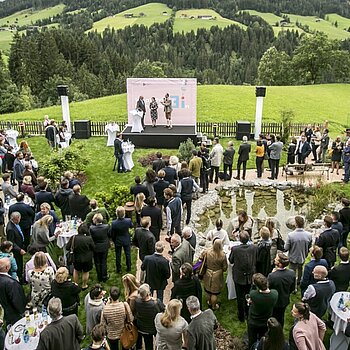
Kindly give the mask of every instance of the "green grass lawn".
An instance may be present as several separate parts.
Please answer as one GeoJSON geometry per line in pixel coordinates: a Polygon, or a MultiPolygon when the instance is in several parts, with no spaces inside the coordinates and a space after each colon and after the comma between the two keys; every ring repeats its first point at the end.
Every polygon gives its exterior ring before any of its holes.
{"type": "Polygon", "coordinates": [[[246,26],[238,22],[227,19],[223,17],[213,10],[207,9],[192,9],[188,10],[181,10],[176,12],[175,20],[174,25],[174,32],[189,32],[193,30],[195,32],[201,28],[205,29],[209,29],[213,26],[217,26],[221,28],[224,28],[230,25],[237,25],[242,28],[246,30],[246,26]],[[200,16],[206,16],[204,15],[211,16],[216,19],[202,19],[196,17],[200,16]]]}
{"type": "Polygon", "coordinates": [[[151,26],[154,23],[162,23],[169,19],[171,14],[172,10],[164,4],[158,3],[152,3],[140,6],[124,11],[113,16],[107,17],[101,20],[94,23],[92,30],[97,30],[97,32],[103,32],[104,29],[108,27],[118,29],[122,29],[126,27],[126,26],[139,25],[151,26]],[[126,18],[124,14],[133,14],[133,18],[126,18]],[[167,13],[167,15],[163,15],[163,11],[167,13]],[[140,16],[140,12],[144,14],[144,16],[140,16]]]}
{"type": "MultiPolygon", "coordinates": [[[[38,10],[28,9],[17,12],[11,15],[6,17],[0,18],[0,26],[9,26],[15,24],[19,26],[29,25],[35,22],[40,19],[49,18],[58,14],[62,13],[65,6],[64,4],[60,4],[53,7],[50,7],[42,10],[38,10]]],[[[9,51],[13,36],[15,32],[9,31],[0,31],[0,50],[6,53],[9,51]]]]}
{"type": "MultiPolygon", "coordinates": [[[[263,122],[280,122],[280,111],[285,110],[292,110],[296,116],[294,122],[303,123],[322,123],[327,119],[330,123],[331,130],[338,133],[342,131],[344,127],[350,125],[350,84],[326,84],[322,85],[268,87],[264,102],[263,117],[263,122]]],[[[237,120],[247,120],[253,122],[255,118],[255,86],[204,85],[198,87],[197,110],[197,121],[202,122],[233,122],[237,120]]],[[[109,121],[113,120],[120,121],[127,121],[126,94],[122,94],[94,99],[70,104],[71,120],[79,120],[84,119],[109,121]]],[[[45,113],[57,120],[61,120],[61,106],[51,107],[16,113],[0,115],[0,120],[28,120],[43,120],[45,113]]]]}
{"type": "Polygon", "coordinates": [[[325,19],[333,24],[335,24],[336,21],[338,25],[338,29],[345,30],[343,29],[347,30],[350,26],[350,19],[348,18],[343,17],[337,14],[331,13],[333,14],[326,14],[325,19]]]}

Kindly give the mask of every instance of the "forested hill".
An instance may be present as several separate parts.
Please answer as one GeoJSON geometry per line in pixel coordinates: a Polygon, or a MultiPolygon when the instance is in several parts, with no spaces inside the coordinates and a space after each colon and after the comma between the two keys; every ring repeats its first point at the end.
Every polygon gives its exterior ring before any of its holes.
{"type": "MultiPolygon", "coordinates": [[[[181,9],[196,8],[211,8],[217,11],[223,16],[230,18],[239,10],[249,9],[264,12],[272,12],[279,15],[281,12],[303,15],[311,15],[318,16],[322,18],[328,13],[335,13],[350,18],[350,6],[349,1],[345,0],[160,0],[159,2],[164,3],[171,8],[181,9]]],[[[151,2],[151,0],[65,0],[61,1],[57,0],[7,0],[0,3],[0,18],[7,16],[21,10],[31,8],[44,8],[55,5],[62,1],[67,7],[67,11],[77,10],[82,8],[87,9],[91,12],[102,10],[103,14],[112,14],[151,2]]]]}

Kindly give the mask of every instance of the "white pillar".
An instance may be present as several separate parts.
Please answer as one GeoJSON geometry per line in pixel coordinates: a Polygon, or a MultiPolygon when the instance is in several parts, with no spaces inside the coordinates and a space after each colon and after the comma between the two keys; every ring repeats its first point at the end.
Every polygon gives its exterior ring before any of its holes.
{"type": "Polygon", "coordinates": [[[263,104],[264,99],[266,92],[266,87],[258,86],[260,87],[256,87],[256,98],[257,96],[256,108],[255,125],[254,136],[255,140],[258,140],[261,133],[262,120],[263,104]]]}
{"type": "Polygon", "coordinates": [[[61,99],[62,117],[65,122],[66,122],[67,126],[67,130],[70,134],[71,132],[71,127],[70,116],[69,105],[69,101],[68,96],[61,95],[61,99]]]}

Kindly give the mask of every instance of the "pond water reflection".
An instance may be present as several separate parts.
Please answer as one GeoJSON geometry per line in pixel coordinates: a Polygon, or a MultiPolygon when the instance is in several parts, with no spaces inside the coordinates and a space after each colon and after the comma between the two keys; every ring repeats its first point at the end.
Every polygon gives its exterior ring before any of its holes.
{"type": "Polygon", "coordinates": [[[253,235],[258,231],[258,227],[262,226],[266,218],[273,217],[280,223],[279,229],[284,238],[290,230],[286,225],[286,220],[291,216],[299,214],[306,215],[307,209],[307,203],[310,198],[304,191],[296,191],[290,190],[284,191],[274,188],[261,188],[257,189],[253,188],[239,188],[230,192],[221,193],[218,203],[212,205],[204,211],[200,218],[198,230],[205,234],[210,230],[214,228],[216,219],[220,217],[224,224],[224,229],[230,232],[233,226],[232,224],[237,216],[238,210],[245,210],[248,214],[254,218],[253,235]]]}

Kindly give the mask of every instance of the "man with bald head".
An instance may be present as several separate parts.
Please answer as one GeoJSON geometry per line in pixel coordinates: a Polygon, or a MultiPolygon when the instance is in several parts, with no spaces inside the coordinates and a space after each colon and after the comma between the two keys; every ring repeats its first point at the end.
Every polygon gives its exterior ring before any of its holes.
{"type": "Polygon", "coordinates": [[[72,218],[73,217],[75,216],[84,220],[89,212],[90,212],[90,208],[89,206],[90,202],[88,198],[84,195],[81,194],[81,188],[79,184],[73,186],[73,192],[69,197],[69,205],[71,213],[72,218]]]}
{"type": "Polygon", "coordinates": [[[0,261],[0,303],[4,310],[4,318],[7,325],[13,324],[19,320],[24,312],[25,311],[26,299],[23,289],[19,282],[11,277],[8,273],[11,265],[9,258],[2,258],[0,261]]]}
{"type": "Polygon", "coordinates": [[[95,199],[91,199],[90,202],[90,206],[91,210],[87,215],[85,221],[86,224],[90,227],[92,224],[92,220],[95,214],[101,214],[103,218],[103,224],[107,224],[109,220],[109,215],[105,207],[98,207],[98,204],[96,200],[95,199]]]}
{"type": "Polygon", "coordinates": [[[327,268],[323,266],[319,265],[314,268],[313,272],[314,278],[317,282],[313,284],[309,285],[305,292],[303,297],[303,301],[305,301],[309,304],[311,312],[315,314],[321,319],[324,315],[328,309],[331,298],[335,292],[336,288],[334,282],[327,278],[328,274],[327,268]]]}

